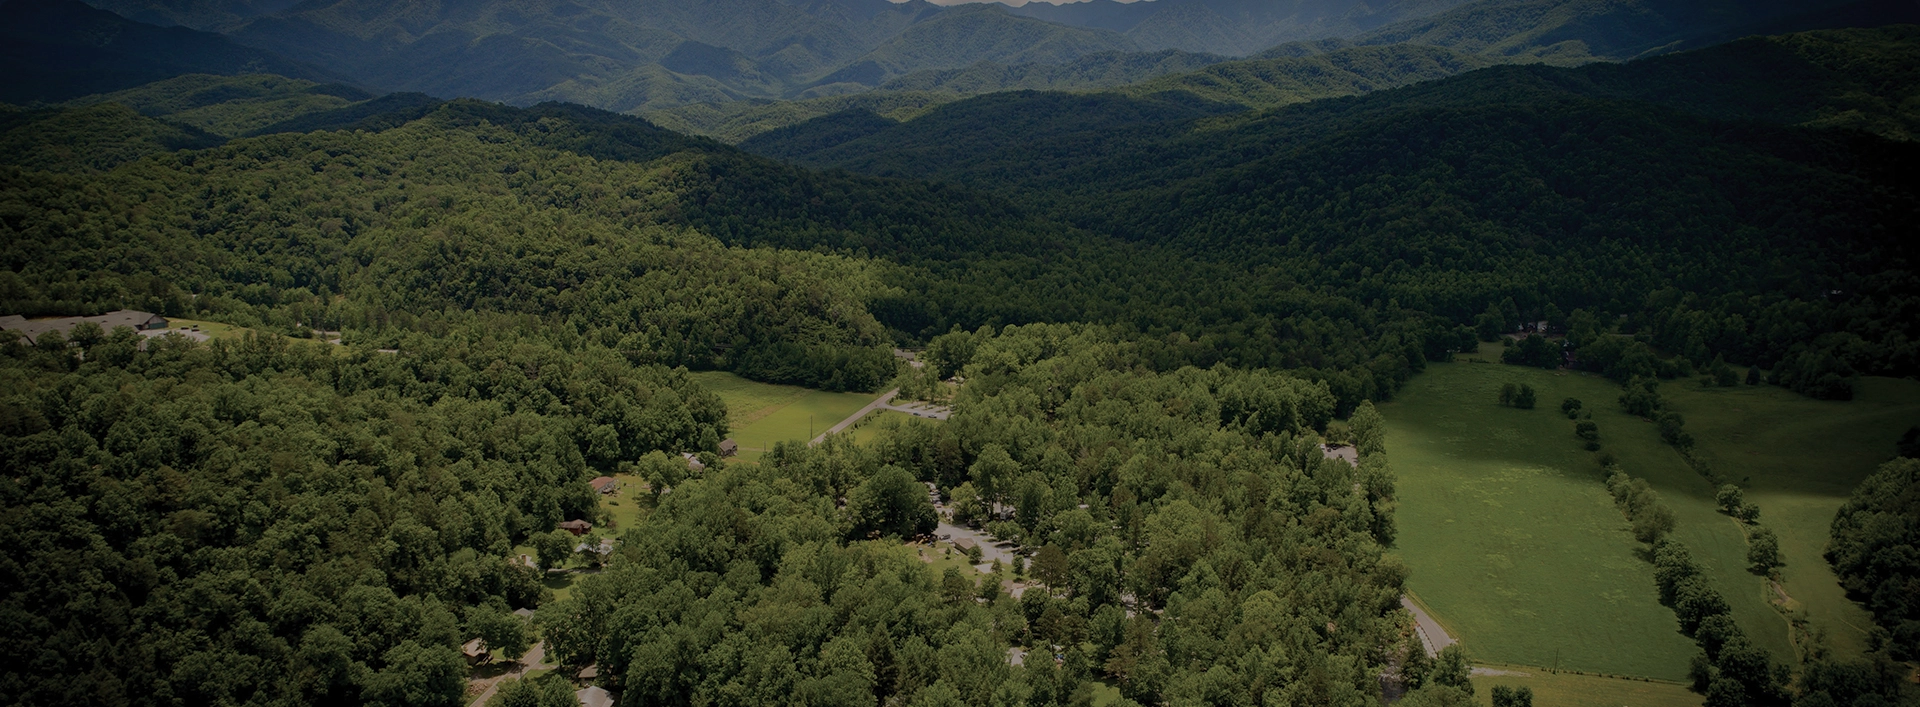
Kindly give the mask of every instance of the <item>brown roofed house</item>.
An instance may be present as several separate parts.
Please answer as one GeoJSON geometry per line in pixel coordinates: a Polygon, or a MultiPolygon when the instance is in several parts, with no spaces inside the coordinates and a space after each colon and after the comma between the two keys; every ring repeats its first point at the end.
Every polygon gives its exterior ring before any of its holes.
{"type": "Polygon", "coordinates": [[[615,491],[618,487],[618,483],[614,478],[605,476],[593,478],[588,484],[597,492],[603,494],[609,494],[615,491]]]}
{"type": "Polygon", "coordinates": [[[475,638],[462,645],[462,653],[469,664],[477,664],[485,662],[489,658],[488,649],[483,638],[475,638]]]}
{"type": "Polygon", "coordinates": [[[592,530],[592,524],[588,521],[576,519],[562,522],[558,524],[558,529],[569,531],[576,536],[584,534],[592,530]]]}
{"type": "Polygon", "coordinates": [[[719,443],[718,448],[719,454],[724,457],[729,457],[737,455],[738,451],[738,443],[730,438],[719,443]]]}

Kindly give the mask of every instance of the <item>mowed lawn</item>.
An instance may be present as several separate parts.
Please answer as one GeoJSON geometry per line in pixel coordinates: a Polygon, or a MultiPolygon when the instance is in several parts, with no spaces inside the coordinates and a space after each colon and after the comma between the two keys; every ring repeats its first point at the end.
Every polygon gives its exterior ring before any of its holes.
{"type": "Polygon", "coordinates": [[[211,339],[242,339],[253,330],[247,328],[216,322],[173,318],[169,320],[169,330],[185,330],[192,329],[206,335],[211,339]]]}
{"type": "Polygon", "coordinates": [[[1629,472],[1652,482],[1679,519],[1678,537],[1687,544],[1733,607],[1736,620],[1762,645],[1785,657],[1791,655],[1786,621],[1764,602],[1764,582],[1744,571],[1745,538],[1734,522],[1714,512],[1711,487],[1659,440],[1653,425],[1618,410],[1619,387],[1603,378],[1486,363],[1432,364],[1382,410],[1388,421],[1390,459],[1399,478],[1398,548],[1413,572],[1407,585],[1475,658],[1498,662],[1680,680],[1696,647],[1679,632],[1671,611],[1658,603],[1651,569],[1603,485],[1600,468],[1572,433],[1573,423],[1557,410],[1564,397],[1580,398],[1593,413],[1605,445],[1629,472]],[[1539,393],[1537,410],[1498,407],[1497,391],[1507,382],[1532,384],[1539,393]]]}
{"type": "Polygon", "coordinates": [[[727,404],[729,412],[730,437],[739,443],[741,460],[753,461],[775,444],[784,441],[806,442],[873,401],[877,394],[859,393],[836,393],[793,386],[769,384],[752,381],[727,372],[707,371],[691,373],[694,380],[719,396],[727,404]]]}
{"type": "Polygon", "coordinates": [[[1699,707],[1704,701],[1703,696],[1692,692],[1684,685],[1667,682],[1649,682],[1564,673],[1551,673],[1520,668],[1509,672],[1519,672],[1525,675],[1480,676],[1471,678],[1479,704],[1489,704],[1492,688],[1497,685],[1531,688],[1536,705],[1559,707],[1699,707]]]}
{"type": "Polygon", "coordinates": [[[1747,498],[1762,509],[1761,522],[1778,534],[1787,566],[1782,570],[1784,588],[1797,608],[1803,609],[1814,627],[1825,632],[1830,647],[1841,657],[1856,657],[1865,652],[1872,617],[1845,595],[1823,555],[1834,516],[1857,484],[1893,454],[1893,444],[1908,427],[1920,423],[1920,383],[1903,379],[1866,378],[1853,401],[1816,401],[1770,385],[1703,389],[1696,383],[1677,382],[1663,386],[1663,396],[1685,417],[1698,451],[1719,473],[1747,489],[1747,498]]]}

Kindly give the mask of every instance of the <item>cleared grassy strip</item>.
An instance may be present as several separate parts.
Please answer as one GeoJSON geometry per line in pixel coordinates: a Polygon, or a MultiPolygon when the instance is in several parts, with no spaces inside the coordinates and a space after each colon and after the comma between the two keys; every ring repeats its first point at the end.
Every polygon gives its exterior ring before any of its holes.
{"type": "Polygon", "coordinates": [[[191,329],[206,335],[211,339],[242,339],[254,330],[247,328],[216,322],[173,318],[168,320],[169,324],[168,330],[177,330],[182,331],[191,329]]]}
{"type": "Polygon", "coordinates": [[[1502,662],[1681,680],[1695,649],[1657,598],[1650,568],[1602,485],[1598,466],[1572,435],[1572,424],[1556,409],[1564,397],[1581,398],[1592,411],[1606,445],[1628,471],[1655,484],[1680,520],[1680,533],[1733,607],[1736,620],[1761,644],[1785,657],[1790,655],[1786,622],[1764,603],[1764,582],[1744,572],[1744,536],[1731,521],[1713,511],[1712,488],[1660,441],[1653,426],[1618,410],[1619,387],[1601,378],[1484,363],[1437,364],[1411,382],[1396,402],[1381,407],[1389,422],[1389,449],[1400,481],[1399,546],[1413,572],[1409,585],[1475,657],[1502,662]],[[1541,410],[1499,408],[1495,402],[1501,384],[1530,383],[1538,392],[1541,410]]]}
{"type": "Polygon", "coordinates": [[[727,372],[709,371],[690,374],[696,381],[721,397],[729,408],[730,436],[739,443],[741,460],[753,461],[776,443],[784,441],[805,442],[873,401],[874,395],[862,393],[835,393],[790,386],[755,382],[727,372]]]}
{"type": "Polygon", "coordinates": [[[638,526],[650,511],[651,501],[647,500],[650,493],[643,478],[633,474],[616,474],[617,490],[610,494],[602,495],[600,505],[607,512],[611,521],[610,533],[616,535],[638,526]]]}
{"type": "Polygon", "coordinates": [[[1682,677],[1694,647],[1680,634],[1670,611],[1658,604],[1650,566],[1635,556],[1636,546],[1586,454],[1578,449],[1565,419],[1552,410],[1523,411],[1497,407],[1494,401],[1509,372],[1526,373],[1505,366],[1461,363],[1436,365],[1410,383],[1395,402],[1382,406],[1389,428],[1389,454],[1399,478],[1398,545],[1412,571],[1408,586],[1474,657],[1484,660],[1666,678],[1682,677]]]}
{"type": "Polygon", "coordinates": [[[894,429],[903,426],[944,424],[939,420],[920,417],[893,410],[880,409],[870,413],[854,426],[841,433],[850,435],[855,443],[863,445],[868,444],[884,430],[894,429]]]}
{"type": "Polygon", "coordinates": [[[1472,678],[1478,704],[1491,704],[1491,689],[1498,684],[1513,687],[1527,686],[1534,692],[1534,704],[1558,707],[1700,707],[1704,697],[1690,691],[1683,685],[1670,682],[1649,682],[1565,673],[1552,673],[1516,667],[1513,672],[1525,672],[1526,676],[1480,676],[1472,678]]]}
{"type": "Polygon", "coordinates": [[[1883,378],[1865,378],[1854,402],[1816,401],[1773,386],[1703,388],[1691,383],[1673,383],[1662,387],[1669,405],[1687,419],[1687,428],[1696,440],[1696,452],[1724,477],[1747,488],[1747,498],[1762,508],[1761,522],[1777,533],[1788,565],[1782,570],[1784,589],[1840,658],[1856,657],[1865,652],[1871,616],[1845,595],[1823,555],[1833,517],[1858,483],[1892,453],[1894,440],[1910,425],[1920,424],[1920,382],[1883,378]]]}

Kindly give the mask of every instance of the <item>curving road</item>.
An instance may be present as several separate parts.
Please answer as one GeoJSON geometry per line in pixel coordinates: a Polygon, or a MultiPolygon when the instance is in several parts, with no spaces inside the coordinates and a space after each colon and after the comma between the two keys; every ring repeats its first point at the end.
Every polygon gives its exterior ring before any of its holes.
{"type": "Polygon", "coordinates": [[[1458,642],[1447,633],[1443,627],[1418,605],[1403,595],[1400,602],[1414,617],[1416,630],[1428,655],[1433,658],[1440,650],[1458,642]]]}

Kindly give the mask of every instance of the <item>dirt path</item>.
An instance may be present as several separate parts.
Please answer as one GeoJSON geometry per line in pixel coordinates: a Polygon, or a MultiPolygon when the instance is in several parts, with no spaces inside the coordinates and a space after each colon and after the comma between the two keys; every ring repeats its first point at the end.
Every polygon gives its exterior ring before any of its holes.
{"type": "Polygon", "coordinates": [[[1438,652],[1448,646],[1457,643],[1428,613],[1404,595],[1401,599],[1402,605],[1410,611],[1415,620],[1416,630],[1429,657],[1437,656],[1438,652]]]}

